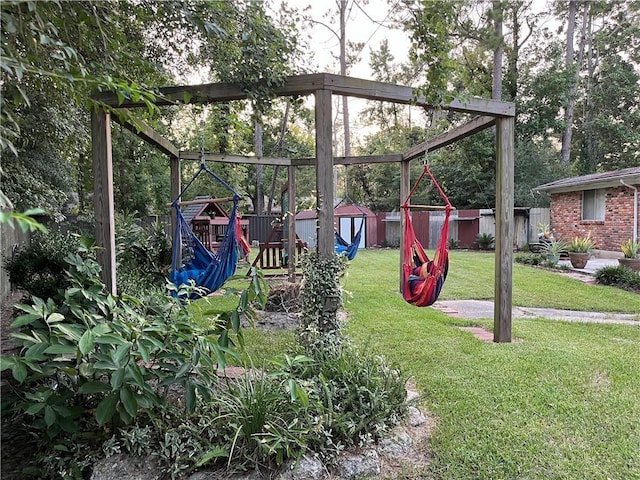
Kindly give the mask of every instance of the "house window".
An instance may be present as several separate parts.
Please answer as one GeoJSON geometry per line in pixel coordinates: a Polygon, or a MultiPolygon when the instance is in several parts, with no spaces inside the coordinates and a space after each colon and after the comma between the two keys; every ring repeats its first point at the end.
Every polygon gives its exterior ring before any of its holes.
{"type": "Polygon", "coordinates": [[[594,190],[587,190],[583,191],[582,208],[582,220],[589,220],[604,221],[605,215],[605,189],[596,189],[594,190]]]}

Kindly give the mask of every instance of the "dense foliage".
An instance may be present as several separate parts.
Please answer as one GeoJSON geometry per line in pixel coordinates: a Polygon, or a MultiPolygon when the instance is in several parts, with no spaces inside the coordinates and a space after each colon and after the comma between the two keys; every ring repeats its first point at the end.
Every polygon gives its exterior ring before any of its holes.
{"type": "Polygon", "coordinates": [[[39,434],[45,454],[39,459],[44,461],[57,450],[68,452],[66,464],[42,466],[47,477],[57,472],[48,468],[61,468],[70,475],[83,460],[100,455],[100,451],[82,452],[76,445],[104,441],[106,432],[134,424],[143,427],[162,417],[165,410],[195,412],[197,397],[210,402],[218,381],[218,370],[225,368],[228,356],[237,356],[234,346],[244,342],[240,325],[242,318],[252,315],[253,301],[264,303],[266,296],[263,283],[259,276],[254,276],[247,290],[241,294],[237,309],[211,317],[207,326],[194,325],[184,304],[174,296],[153,291],[139,297],[127,296],[115,297],[107,293],[99,278],[99,267],[95,261],[81,256],[82,251],[66,256],[66,287],[47,300],[33,297],[32,302],[16,306],[22,314],[13,322],[14,336],[21,346],[19,354],[2,357],[2,370],[10,369],[16,383],[12,395],[3,396],[3,415],[22,414],[26,430],[39,434]],[[175,397],[175,386],[180,388],[181,403],[175,397]],[[102,425],[109,428],[100,435],[102,425]]]}
{"type": "MultiPolygon", "coordinates": [[[[56,296],[70,285],[66,272],[66,256],[75,253],[82,245],[83,253],[87,258],[94,258],[92,247],[93,241],[93,226],[77,220],[64,225],[65,229],[55,228],[49,231],[34,233],[29,244],[19,247],[10,258],[3,258],[11,283],[17,288],[24,290],[28,295],[45,299],[56,296]]],[[[119,214],[116,218],[116,261],[119,292],[139,296],[149,289],[163,288],[171,263],[171,243],[167,233],[167,225],[157,222],[144,226],[132,215],[119,214]]]]}
{"type": "MultiPolygon", "coordinates": [[[[189,3],[144,1],[135,3],[108,1],[96,5],[85,2],[41,2],[16,0],[2,3],[2,113],[0,138],[3,154],[3,190],[18,210],[38,205],[57,218],[63,213],[90,210],[92,182],[87,106],[95,107],[99,104],[90,94],[103,90],[113,90],[120,99],[129,98],[147,103],[146,120],[172,140],[175,133],[167,130],[176,114],[174,109],[158,110],[153,103],[159,87],[175,83],[177,76],[192,72],[190,65],[197,65],[199,72],[208,67],[211,79],[238,82],[250,97],[256,113],[267,113],[273,89],[295,68],[299,39],[292,30],[297,17],[293,10],[283,11],[279,17],[266,10],[263,3],[250,1],[189,3]]],[[[143,214],[164,212],[168,193],[168,170],[165,159],[140,141],[116,129],[113,138],[116,206],[119,210],[143,214]]],[[[245,115],[246,108],[236,112],[245,115]]],[[[119,116],[130,114],[114,111],[119,116]]]]}
{"type": "MultiPolygon", "coordinates": [[[[481,2],[474,0],[443,2],[406,0],[394,13],[394,17],[410,34],[412,39],[411,62],[397,62],[385,42],[371,53],[370,65],[375,79],[420,86],[419,92],[436,101],[477,96],[515,102],[517,117],[515,135],[515,205],[520,206],[547,206],[549,198],[535,193],[535,187],[561,177],[612,170],[639,165],[638,109],[634,107],[640,102],[640,64],[636,48],[640,40],[640,9],[637,2],[577,2],[576,27],[571,39],[572,55],[567,54],[567,25],[571,22],[566,2],[555,2],[551,10],[541,12],[533,2],[481,2]],[[559,149],[568,128],[574,133],[568,148],[569,160],[564,161],[559,149]],[[571,98],[576,111],[571,121],[564,116],[571,98]],[[497,70],[492,67],[498,50],[504,55],[497,70]],[[498,24],[503,33],[496,34],[498,24]],[[561,25],[555,31],[550,25],[561,25]]],[[[492,208],[495,204],[495,154],[493,133],[488,131],[455,144],[445,151],[429,154],[427,158],[453,204],[459,208],[492,208]]],[[[457,114],[436,112],[425,121],[406,107],[371,104],[362,118],[382,131],[381,136],[391,140],[409,126],[419,125],[426,129],[425,137],[429,138],[469,119],[457,114]]],[[[393,166],[374,164],[362,168],[368,184],[375,185],[375,178],[387,178],[397,191],[399,170],[393,166]]],[[[397,208],[398,203],[368,194],[367,189],[350,188],[356,199],[376,209],[380,206],[397,208]]],[[[362,153],[373,151],[378,143],[377,135],[371,135],[364,143],[362,153]]],[[[406,148],[396,142],[385,151],[401,152],[406,148]]],[[[428,192],[433,202],[437,198],[428,192]]]]}

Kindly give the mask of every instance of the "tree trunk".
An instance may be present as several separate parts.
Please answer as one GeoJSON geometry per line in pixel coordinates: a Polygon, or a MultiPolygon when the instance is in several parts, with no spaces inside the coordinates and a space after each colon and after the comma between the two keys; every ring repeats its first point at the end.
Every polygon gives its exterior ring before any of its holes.
{"type": "Polygon", "coordinates": [[[561,164],[565,167],[569,167],[570,159],[574,117],[575,100],[579,79],[579,73],[585,47],[586,29],[590,5],[588,1],[584,3],[581,30],[581,35],[579,44],[578,59],[574,62],[574,32],[577,9],[575,0],[571,0],[569,4],[569,15],[567,33],[565,64],[567,75],[573,74],[567,94],[567,105],[565,111],[565,129],[562,140],[561,157],[561,164]]]}
{"type": "Polygon", "coordinates": [[[502,67],[504,50],[503,31],[502,33],[503,23],[503,13],[501,0],[493,0],[493,9],[494,31],[496,43],[494,50],[493,61],[492,97],[495,100],[502,100],[502,67]]]}
{"type": "Polygon", "coordinates": [[[582,174],[594,173],[596,170],[597,162],[594,141],[593,131],[594,109],[592,91],[592,86],[594,82],[594,77],[597,64],[597,51],[595,52],[596,58],[594,58],[592,22],[592,18],[590,14],[589,17],[587,31],[587,74],[585,90],[585,109],[584,128],[585,150],[583,153],[583,159],[582,174]]]}
{"type": "Polygon", "coordinates": [[[507,60],[508,64],[507,71],[507,89],[508,101],[515,101],[517,96],[518,78],[518,64],[520,33],[520,25],[518,19],[518,14],[521,3],[517,2],[513,2],[510,6],[511,10],[512,24],[512,51],[507,60]]]}
{"type": "MultiPolygon", "coordinates": [[[[290,103],[291,102],[287,101],[286,107],[283,119],[281,125],[280,136],[277,145],[277,156],[282,158],[285,137],[287,128],[288,120],[290,109],[290,103]]],[[[277,182],[277,178],[279,171],[279,166],[275,165],[273,175],[268,202],[267,213],[271,214],[275,197],[275,193],[277,182]]]]}
{"type": "MultiPolygon", "coordinates": [[[[340,74],[344,76],[346,73],[346,15],[347,0],[340,0],[340,74]]],[[[350,139],[349,120],[348,97],[342,96],[343,110],[344,145],[344,156],[350,156],[350,139]]]]}

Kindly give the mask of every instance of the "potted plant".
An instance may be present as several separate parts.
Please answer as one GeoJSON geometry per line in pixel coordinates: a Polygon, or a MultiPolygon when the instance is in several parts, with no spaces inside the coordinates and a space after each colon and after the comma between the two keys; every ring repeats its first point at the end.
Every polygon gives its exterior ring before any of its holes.
{"type": "Polygon", "coordinates": [[[559,239],[551,239],[543,244],[541,248],[541,253],[545,258],[548,265],[555,266],[558,262],[562,253],[567,251],[567,244],[563,241],[559,239]]]}
{"type": "Polygon", "coordinates": [[[538,239],[542,241],[543,240],[549,240],[553,238],[553,236],[550,229],[550,225],[548,223],[544,223],[540,222],[537,227],[538,229],[538,239]]]}
{"type": "Polygon", "coordinates": [[[625,257],[618,260],[620,264],[629,268],[635,271],[640,272],[640,242],[636,241],[632,241],[631,239],[625,243],[621,245],[621,249],[625,257]]]}
{"type": "Polygon", "coordinates": [[[590,239],[590,233],[585,237],[581,237],[577,236],[572,239],[567,248],[572,266],[577,269],[583,269],[587,263],[591,252],[595,246],[594,242],[590,239]]]}

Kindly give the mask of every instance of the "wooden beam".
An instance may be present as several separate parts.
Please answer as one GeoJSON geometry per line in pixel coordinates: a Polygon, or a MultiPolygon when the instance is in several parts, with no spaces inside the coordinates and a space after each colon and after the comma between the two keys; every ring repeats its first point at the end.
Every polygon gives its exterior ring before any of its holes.
{"type": "Polygon", "coordinates": [[[397,153],[395,154],[371,155],[360,156],[340,157],[334,157],[334,164],[339,165],[371,164],[374,163],[395,163],[403,161],[403,154],[397,153]]]}
{"type": "Polygon", "coordinates": [[[107,291],[115,295],[117,293],[116,272],[115,243],[114,203],[113,186],[113,167],[111,141],[110,116],[103,108],[91,111],[91,126],[94,181],[94,204],[95,230],[97,249],[97,259],[102,268],[101,273],[101,278],[106,287],[107,291]]]}
{"type": "MultiPolygon", "coordinates": [[[[204,104],[211,103],[226,102],[236,100],[243,100],[247,98],[247,94],[238,84],[228,83],[215,83],[198,85],[165,87],[158,89],[153,103],[159,106],[164,106],[181,104],[200,103],[204,104]]],[[[316,90],[323,88],[326,74],[305,74],[287,78],[283,86],[275,89],[275,95],[280,96],[307,95],[313,94],[316,90]]],[[[120,100],[114,92],[103,92],[94,96],[96,100],[112,107],[120,108],[147,107],[143,101],[135,101],[128,99],[120,100]]]]}
{"type": "MultiPolygon", "coordinates": [[[[409,195],[411,187],[410,180],[410,161],[404,161],[399,164],[401,169],[400,176],[400,202],[403,204],[409,195]]],[[[400,219],[400,249],[399,270],[400,274],[399,279],[399,289],[401,292],[403,287],[402,280],[402,273],[404,258],[404,235],[406,223],[401,210],[400,219]]]]}
{"type": "Polygon", "coordinates": [[[316,140],[316,156],[317,160],[316,177],[317,205],[318,220],[317,243],[318,252],[321,258],[331,258],[335,253],[333,197],[334,198],[332,141],[332,99],[331,92],[327,90],[318,90],[315,94],[315,118],[316,140]]]}
{"type": "MultiPolygon", "coordinates": [[[[447,104],[433,105],[426,103],[424,97],[416,97],[414,88],[352,77],[322,73],[288,77],[282,86],[274,89],[276,96],[287,96],[308,95],[320,90],[327,90],[332,94],[405,104],[413,104],[433,109],[440,108],[447,110],[502,117],[515,115],[515,103],[471,97],[455,100],[447,104]]],[[[168,87],[160,88],[153,102],[159,106],[194,103],[212,103],[247,99],[247,94],[238,85],[226,83],[168,87]]],[[[116,108],[146,107],[144,101],[120,100],[114,92],[103,92],[92,97],[97,101],[116,108]]]]}
{"type": "Polygon", "coordinates": [[[199,160],[203,159],[206,161],[227,163],[273,165],[289,167],[292,163],[293,160],[286,158],[262,157],[224,154],[204,153],[203,156],[200,152],[188,151],[179,151],[179,157],[183,160],[199,160]]]}
{"type": "Polygon", "coordinates": [[[297,239],[296,232],[296,182],[295,167],[289,165],[288,170],[288,208],[289,212],[288,231],[287,237],[288,237],[287,253],[288,257],[288,281],[293,284],[296,280],[296,264],[298,259],[296,257],[296,243],[297,239]]]}
{"type": "Polygon", "coordinates": [[[446,110],[495,116],[515,116],[515,104],[511,102],[505,102],[474,97],[469,97],[458,99],[446,104],[436,105],[426,103],[424,96],[416,96],[414,88],[375,81],[331,74],[325,74],[325,88],[331,90],[334,95],[343,95],[353,97],[404,104],[413,104],[433,109],[438,108],[446,110]]]}
{"type": "MultiPolygon", "coordinates": [[[[171,199],[177,199],[181,192],[181,184],[180,161],[179,157],[172,157],[170,160],[170,177],[171,187],[170,193],[171,199]]],[[[171,209],[171,223],[172,241],[175,241],[177,225],[177,214],[175,209],[171,209]]],[[[181,250],[178,250],[178,257],[176,260],[178,266],[182,265],[181,250]]]]}
{"type": "Polygon", "coordinates": [[[494,342],[511,342],[512,302],[512,272],[514,225],[514,118],[502,118],[497,120],[496,137],[496,154],[497,160],[496,175],[495,252],[494,320],[494,342]]]}
{"type": "MultiPolygon", "coordinates": [[[[236,155],[205,153],[203,156],[200,152],[190,151],[179,151],[179,158],[183,160],[199,160],[203,159],[206,161],[227,163],[250,164],[260,164],[278,166],[315,167],[316,163],[316,158],[294,158],[270,157],[263,157],[236,155]]],[[[343,157],[334,157],[334,164],[345,165],[380,163],[395,163],[403,160],[403,153],[390,154],[343,157]]]]}
{"type": "Polygon", "coordinates": [[[429,151],[434,151],[452,144],[457,141],[479,132],[494,125],[496,121],[495,117],[483,116],[479,116],[460,126],[445,132],[407,150],[403,155],[403,160],[411,160],[420,156],[429,151]]]}
{"type": "Polygon", "coordinates": [[[133,118],[131,112],[125,109],[117,111],[113,119],[118,123],[151,145],[157,148],[171,158],[178,158],[180,150],[145,122],[141,120],[133,118]]]}

